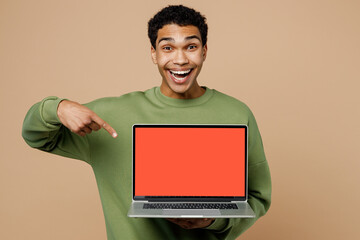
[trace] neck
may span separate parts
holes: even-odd
[[[206,90],[198,85],[198,83],[196,83],[187,91],[182,93],[176,92],[171,89],[163,83],[160,87],[161,93],[168,97],[174,98],[177,99],[192,99],[197,98],[201,96],[205,93]]]

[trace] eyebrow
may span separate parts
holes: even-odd
[[[175,42],[175,39],[170,37],[165,37],[161,38],[158,42],[158,44],[162,41],[166,41]],[[189,36],[185,38],[185,41],[188,41],[192,39],[198,39],[201,43],[201,39],[197,36],[195,35],[191,35],[193,36]]]

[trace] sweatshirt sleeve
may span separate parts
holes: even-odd
[[[235,239],[256,222],[256,220],[265,214],[269,208],[271,203],[271,180],[269,167],[265,157],[262,141],[255,118],[250,110],[248,124],[249,131],[248,148],[248,202],[256,214],[256,218],[231,218],[227,219],[221,218],[216,219],[209,227],[205,228],[211,230],[217,235],[219,239]]]
[[[23,124],[22,135],[26,143],[31,147],[54,154],[85,161],[89,163],[90,157],[88,140],[87,136],[83,137],[77,135],[73,133],[63,125],[61,123],[57,115],[57,109],[59,104],[63,99],[56,97],[48,97],[43,100],[33,105],[26,115]]]

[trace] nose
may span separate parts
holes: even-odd
[[[173,61],[174,64],[181,65],[187,64],[189,61],[186,55],[183,50],[179,50],[177,51],[176,51]]]

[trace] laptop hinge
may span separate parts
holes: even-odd
[[[217,199],[219,200],[213,199],[149,199],[146,201],[151,202],[234,202],[230,200]]]

